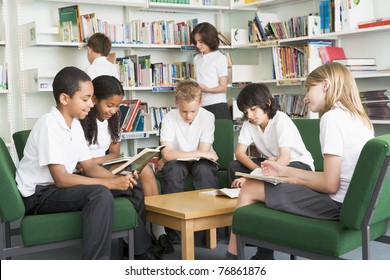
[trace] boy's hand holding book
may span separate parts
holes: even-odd
[[[124,175],[118,176],[112,179],[112,178],[109,179],[108,188],[114,190],[125,190],[134,188],[137,185],[138,175],[137,171],[132,172],[134,173],[129,173]]]

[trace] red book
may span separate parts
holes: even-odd
[[[343,48],[339,47],[327,46],[323,46],[318,49],[319,53],[320,56],[323,64],[330,62],[331,62],[336,59],[345,59],[346,57]]]
[[[123,132],[127,132],[131,131],[133,123],[139,109],[141,101],[140,99],[135,99],[133,100],[122,100],[121,104],[124,104],[125,106],[129,106],[129,108],[123,122],[122,127],[121,127]]]
[[[390,25],[390,19],[379,19],[381,20],[377,20],[369,22],[362,23],[358,24],[358,28],[360,29],[365,28],[375,27],[379,26]]]

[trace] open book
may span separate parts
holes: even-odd
[[[239,194],[240,190],[240,188],[221,188],[223,189],[218,189],[207,191],[200,192],[199,195],[210,196],[226,196],[230,198],[237,198]]]
[[[255,168],[250,174],[241,172],[235,172],[235,175],[247,178],[259,180],[268,182],[273,184],[276,185],[282,182],[284,182],[284,178],[282,177],[270,176],[262,174],[261,168]]]
[[[198,161],[202,159],[204,159],[212,162],[218,166],[219,166],[218,162],[217,162],[205,157],[202,157],[198,158],[178,158],[177,161]]]
[[[108,167],[112,172],[113,174],[117,174],[125,170],[129,172],[132,172],[136,170],[140,173],[144,167],[148,164],[153,157],[162,150],[166,146],[159,146],[155,148],[145,148],[139,153],[133,157],[124,157],[115,159],[105,162],[102,166]]]

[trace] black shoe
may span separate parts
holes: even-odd
[[[251,257],[251,260],[275,260],[274,257],[274,251],[272,250],[260,247],[258,247],[257,250],[256,254]]]
[[[161,248],[162,249],[162,253],[173,253],[174,251],[173,245],[172,244],[170,240],[166,234],[163,234],[159,236],[158,240],[158,244]]]
[[[135,260],[161,260],[161,257],[157,250],[153,247],[150,247],[146,252],[140,255],[135,255]]]
[[[169,229],[171,228],[166,228],[166,232],[168,237],[172,244],[181,244],[181,240],[180,237],[176,231],[177,230]]]

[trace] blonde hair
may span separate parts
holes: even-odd
[[[306,79],[305,86],[306,90],[321,83],[325,80],[329,80],[329,86],[326,91],[325,100],[325,105],[323,111],[319,113],[321,115],[332,109],[335,104],[339,102],[352,114],[361,118],[367,127],[373,129],[372,124],[361,102],[359,91],[356,82],[351,73],[344,65],[337,63],[327,63],[317,68],[310,73]]]
[[[199,103],[200,103],[202,96],[202,91],[199,85],[196,81],[188,79],[186,79],[181,81],[176,84],[175,93],[175,99],[176,103],[185,102],[199,101]]]

